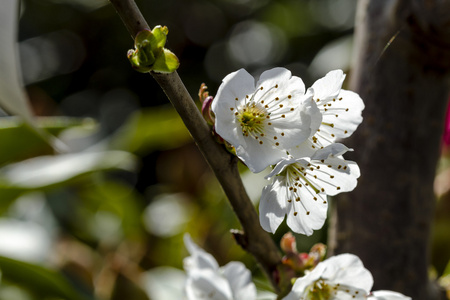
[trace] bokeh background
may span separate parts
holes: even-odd
[[[33,111],[40,119],[41,125],[57,135],[75,153],[118,150],[133,154],[134,160],[118,167],[95,165],[95,161],[66,179],[64,174],[87,161],[84,157],[65,164],[55,164],[53,178],[45,184],[35,182],[35,177],[23,188],[0,185],[0,268],[3,274],[0,286],[0,299],[179,299],[183,283],[182,260],[187,254],[181,237],[188,231],[196,242],[215,256],[221,266],[232,260],[242,260],[252,272],[259,290],[271,290],[253,259],[234,243],[228,230],[240,227],[219,186],[163,92],[150,76],[133,71],[126,57],[127,50],[133,48],[132,39],[111,5],[105,0],[22,0],[18,36],[23,78]],[[350,73],[356,0],[144,0],[136,2],[150,25],[164,25],[169,27],[167,46],[182,62],[178,71],[192,97],[198,102],[198,90],[203,81],[209,88],[210,94],[214,95],[224,76],[240,68],[245,68],[257,77],[264,70],[277,66],[284,66],[303,79],[307,87],[331,70],[338,68]],[[440,210],[433,250],[434,274],[442,275],[450,257],[449,239],[446,230],[449,225],[448,176],[442,174],[437,184],[438,194],[443,198],[438,205],[447,209]],[[21,141],[20,155],[0,160],[2,167],[15,171],[15,162],[45,154],[45,150],[30,145],[31,141]],[[243,180],[252,199],[257,206],[265,174],[251,174],[241,165]],[[306,251],[317,242],[326,242],[327,227],[308,238],[297,236],[299,251]],[[288,227],[282,226],[273,238],[278,242]],[[32,164],[24,164],[22,174],[35,171]],[[448,164],[444,159],[440,171],[445,172]],[[16,135],[10,141],[24,139]],[[43,118],[56,115],[62,118]]]

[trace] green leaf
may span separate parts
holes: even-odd
[[[152,45],[154,45],[154,52],[155,50],[159,52],[164,48],[166,41],[168,32],[168,28],[165,26],[163,27],[159,25],[157,27],[156,25],[152,31],[152,35],[150,38]]]
[[[30,126],[19,118],[13,117],[0,118],[0,166],[8,162],[28,158],[35,156],[53,153],[53,148],[44,140],[42,136],[37,134]]]
[[[161,37],[159,31],[156,31],[156,26],[154,31],[158,33],[156,37],[151,31],[147,30],[143,30],[139,32],[136,36],[135,41],[134,63],[142,67],[150,67],[154,62],[156,57],[161,53],[163,48],[165,44],[166,38],[165,36]]]
[[[171,73],[178,69],[180,63],[176,55],[169,50],[164,48],[163,50],[164,50],[162,54],[157,57],[155,62],[153,65],[153,70],[154,72],[163,73]]]
[[[158,108],[148,108],[133,114],[123,127],[110,139],[110,148],[132,152],[137,154],[144,155],[152,151],[170,149],[179,147],[193,140],[180,117],[172,107],[160,107]]]
[[[4,279],[22,286],[28,289],[42,298],[47,297],[56,297],[71,300],[86,300],[94,298],[78,293],[65,277],[58,273],[40,266],[0,256],[0,268]]]
[[[86,222],[76,222],[73,226],[77,228],[77,232],[84,232],[85,236],[95,237],[98,240],[113,240],[117,234],[117,242],[123,241],[122,233],[128,238],[134,238],[143,235],[143,230],[141,216],[144,208],[142,204],[144,202],[141,195],[124,183],[109,180],[111,181],[97,181],[94,183],[87,184],[78,189],[79,193],[78,198],[83,208],[77,214],[77,219],[82,218]],[[97,222],[87,221],[94,220],[98,221],[102,215],[105,216],[105,214],[111,216],[115,216],[120,222],[120,230],[107,224],[106,228],[99,227]]]
[[[67,129],[77,127],[84,130],[88,131],[92,131],[97,128],[97,124],[95,120],[91,118],[80,118],[61,116],[55,117],[40,117],[36,118],[36,122],[39,128],[41,128],[53,135],[57,136],[62,132]]]
[[[21,160],[41,155],[52,154],[54,151],[45,139],[19,117],[2,117],[0,120],[0,166],[8,162]],[[37,126],[54,135],[57,135],[66,129],[76,127],[80,127],[91,130],[95,127],[95,123],[92,119],[86,118],[82,119],[78,118],[62,117],[41,117],[36,119]]]
[[[146,67],[141,65],[137,53],[138,50],[128,50],[127,57],[129,60],[133,69],[139,72],[144,73],[150,72],[152,68],[151,66],[146,66]]]
[[[140,47],[140,46],[145,40],[149,40],[152,35],[152,32],[149,30],[143,30],[139,32],[138,32],[135,38],[135,46],[136,48]]]
[[[128,152],[118,151],[107,151],[103,152],[88,152],[65,154],[50,156],[43,156],[30,159],[17,163],[11,164],[0,169],[0,199],[5,200],[9,198],[28,191],[47,189],[53,188],[60,185],[71,183],[81,178],[94,172],[116,169],[120,169],[130,171],[134,170],[136,166],[136,160],[134,156]]]
[[[137,49],[135,53],[136,58],[140,66],[151,66],[155,61],[155,57],[156,55],[151,48],[151,43],[147,40],[137,48]]]

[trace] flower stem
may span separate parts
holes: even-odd
[[[237,158],[228,153],[224,148],[215,141],[208,126],[176,71],[170,74],[150,73],[162,88],[182,119],[197,145],[213,171],[227,196],[244,230],[244,234],[235,239],[243,248],[254,256],[265,272],[274,287],[275,291],[279,292],[279,287],[286,288],[286,283],[276,282],[274,276],[279,271],[281,263],[281,256],[276,245],[268,233],[261,228],[257,213],[244,188],[237,166]],[[139,31],[150,28],[133,0],[110,0],[133,38]]]

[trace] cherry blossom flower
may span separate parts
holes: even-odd
[[[230,74],[224,78],[212,105],[212,109],[215,115],[215,130],[222,138],[235,147],[237,156],[247,165],[252,172],[260,172],[270,165],[275,164],[286,154],[286,150],[300,144],[310,137],[317,129],[321,123],[321,114],[316,104],[312,99],[313,94],[305,95],[305,87],[303,81],[298,77],[292,76],[290,71],[284,68],[275,68],[262,73],[256,85],[253,77],[243,69]]]
[[[362,261],[356,256],[352,254],[342,254],[330,258],[318,264],[316,268],[302,277],[297,279],[294,284],[291,291],[283,300],[348,300],[352,299],[357,300],[363,300],[367,299],[374,300],[403,300],[412,299],[401,294],[389,291],[378,291],[370,293],[373,283],[373,278],[371,274],[363,265]]]
[[[364,103],[357,93],[348,90],[340,89],[345,78],[345,74],[340,70],[335,70],[327,73],[325,77],[319,79],[307,90],[305,99],[313,99],[322,114],[322,118],[321,123],[317,131],[313,133],[307,141],[308,147],[314,150],[320,149],[335,142],[337,139],[349,137],[356,129],[362,121],[361,113],[364,108]],[[294,148],[288,151],[295,156],[300,155],[304,148],[300,149]]]
[[[251,279],[251,273],[242,262],[231,262],[220,268],[214,257],[199,247],[193,242],[187,233],[184,237],[184,242],[187,249],[191,256],[185,258],[183,264],[188,276],[186,282],[185,289],[188,300],[208,299],[215,300],[252,300],[256,299],[256,288]]]
[[[327,195],[333,196],[339,193],[353,190],[356,186],[360,171],[355,162],[343,160],[342,154],[350,149],[341,144],[333,144],[315,152],[311,157],[296,158],[291,156],[280,161],[266,178],[274,178],[273,182],[263,188],[260,204],[260,224],[266,231],[274,233],[287,214],[287,224],[294,232],[309,235],[322,227],[326,219],[328,206]]]

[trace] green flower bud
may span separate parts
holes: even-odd
[[[179,66],[178,58],[170,51],[164,48],[166,42],[168,31],[168,27],[156,26],[152,31],[148,30],[142,30],[136,35],[135,42],[135,49],[128,51],[127,56],[133,68],[138,71],[144,73],[151,71],[162,73],[170,73],[175,71]]]

